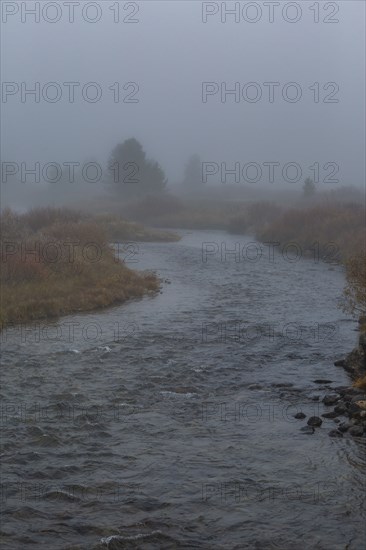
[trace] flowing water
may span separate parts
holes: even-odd
[[[2,334],[2,396],[3,548],[91,549],[116,548],[168,549],[179,548],[227,549],[360,549],[365,547],[365,458],[362,440],[330,438],[327,433],[337,425],[328,419],[311,436],[300,430],[307,422],[293,418],[301,410],[308,416],[321,414],[326,410],[320,400],[331,387],[350,384],[344,370],[332,364],[353,348],[357,339],[356,324],[336,306],[345,281],[341,268],[309,259],[285,257],[268,249],[257,259],[257,245],[248,246],[249,238],[230,236],[220,232],[185,232],[180,243],[143,243],[128,252],[131,268],[156,270],[165,281],[160,294],[94,313],[65,317],[56,322],[12,328]],[[226,254],[238,242],[240,256]],[[319,385],[313,380],[329,380]]]

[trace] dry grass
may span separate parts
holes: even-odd
[[[109,241],[123,241],[150,242],[174,242],[180,240],[180,236],[175,233],[168,231],[164,231],[145,227],[138,223],[126,221],[117,216],[112,216],[108,214],[95,216],[95,221],[105,232]]]
[[[364,376],[360,378],[354,382],[353,386],[360,389],[366,390],[366,375],[364,375]]]
[[[320,257],[325,260],[329,259],[340,261],[344,261],[365,251],[365,217],[363,204],[340,204],[335,203],[316,206],[309,208],[287,210],[278,218],[266,226],[258,229],[257,236],[261,241],[274,241],[284,245],[291,242],[297,243],[304,251],[314,251],[314,243],[319,249]]]
[[[83,311],[89,311],[123,302],[132,297],[140,297],[146,292],[159,290],[159,282],[154,274],[139,274],[129,269],[116,258],[101,225],[84,220],[83,216],[69,210],[56,209],[52,217],[52,209],[48,208],[45,213],[42,209],[22,215],[18,215],[9,211],[4,212],[0,220],[2,232],[1,245],[1,293],[0,324],[2,329],[6,325],[53,317]]]

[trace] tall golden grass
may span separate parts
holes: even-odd
[[[319,248],[320,254],[326,261],[329,256],[331,245],[336,245],[338,261],[345,261],[365,251],[365,211],[363,205],[353,203],[347,204],[334,204],[317,205],[310,208],[299,208],[287,210],[272,222],[264,227],[257,227],[257,237],[262,241],[275,241],[283,245],[294,241],[304,250],[312,250],[315,242]]]
[[[66,209],[48,209],[39,209],[20,215],[8,210],[3,212],[0,218],[1,240],[1,263],[0,282],[1,286],[0,327],[82,311],[88,311],[122,302],[133,297],[138,297],[149,291],[155,292],[160,286],[155,274],[139,274],[127,268],[115,255],[107,240],[104,230],[98,224],[86,219],[82,214]]]

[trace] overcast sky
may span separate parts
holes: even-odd
[[[340,166],[339,184],[362,184],[364,180],[365,120],[365,3],[361,1],[319,2],[298,2],[301,12],[298,22],[285,21],[299,16],[295,7],[285,6],[285,1],[274,7],[274,21],[269,23],[269,7],[262,2],[240,2],[240,22],[235,22],[234,15],[227,15],[227,21],[222,23],[221,2],[176,1],[119,2],[119,22],[115,22],[117,2],[80,2],[75,4],[74,22],[69,22],[69,9],[66,2],[57,2],[59,10],[50,5],[37,23],[33,16],[22,11],[20,2],[2,2],[2,81],[9,95],[2,95],[2,161],[83,162],[92,158],[104,163],[115,144],[133,136],[140,140],[148,155],[158,160],[172,182],[180,179],[188,156],[197,152],[203,161],[235,163],[298,162],[306,169],[315,163],[335,162]],[[22,81],[30,89],[39,81],[41,88],[49,82],[57,82],[62,90],[61,100],[54,103],[45,100],[41,94],[39,104],[29,95],[23,103],[20,92],[13,92]],[[202,101],[202,82],[225,83],[229,90],[240,82],[240,102],[235,102],[235,95],[228,95],[223,103],[215,85],[209,88],[214,93]],[[102,92],[102,98],[93,104],[82,97],[81,88],[89,82],[96,82]],[[303,93],[298,102],[285,101],[282,96],[283,85],[295,81]],[[74,103],[69,103],[69,89],[63,82],[76,82]],[[269,102],[269,87],[265,82],[279,82],[274,89],[274,103]],[[263,97],[256,102],[247,101],[242,96],[251,98],[259,88]],[[118,81],[120,88],[120,103],[113,102],[117,87],[108,89]],[[134,95],[134,86],[122,89],[127,82],[135,82],[140,90]],[[45,93],[52,99],[57,88],[46,87]],[[89,4],[97,4],[100,20],[95,23],[84,20],[96,18],[97,8]],[[122,101],[129,93],[138,103],[126,103]],[[203,14],[219,9],[203,23]],[[86,91],[92,100],[96,89],[90,86]],[[308,88],[319,82],[319,103],[314,101],[318,85]],[[319,24],[313,21],[317,16],[314,5],[319,5]],[[289,87],[287,91],[291,100],[297,89]],[[326,23],[323,19],[339,19],[339,23]],[[333,85],[322,87],[331,81],[339,86],[338,93]],[[123,18],[136,19],[137,23],[123,22]],[[244,87],[248,82],[255,82],[257,87]],[[35,2],[26,2],[28,9],[34,8]],[[340,101],[324,103],[326,97]],[[89,3],[83,17],[80,9]],[[227,8],[232,8],[235,2],[227,2]],[[54,24],[48,21],[61,16]]]

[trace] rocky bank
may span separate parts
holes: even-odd
[[[354,382],[363,379],[362,387],[358,387],[354,385],[348,386],[343,386],[332,388],[330,393],[325,394],[322,400],[324,407],[324,412],[319,416],[310,417],[307,421],[307,425],[300,429],[307,434],[313,433],[317,427],[320,427],[323,421],[321,417],[334,420],[335,426],[328,434],[332,437],[342,437],[346,434],[353,437],[357,437],[366,438],[366,339],[366,327],[364,321],[360,326],[360,333],[358,341],[358,346],[343,359],[335,362],[335,366],[343,367],[347,371]],[[299,412],[294,418],[304,419],[305,415]]]

